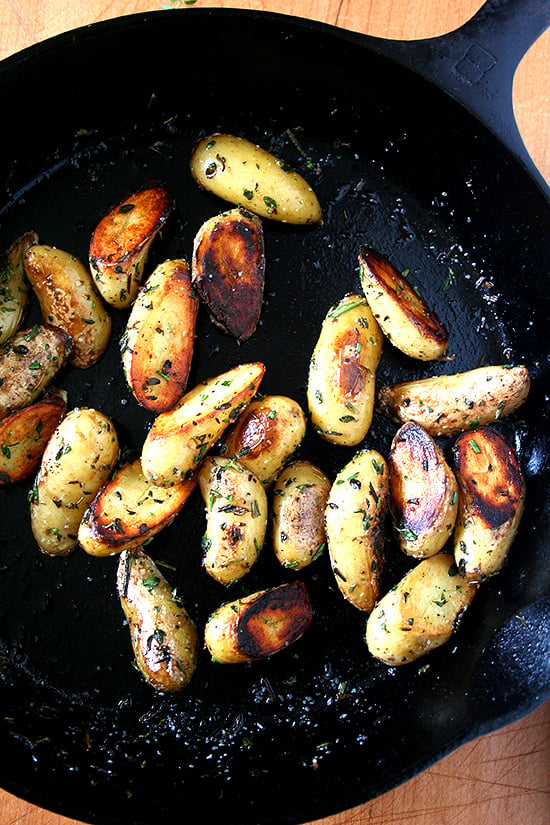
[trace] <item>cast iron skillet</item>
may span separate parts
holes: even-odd
[[[340,598],[325,556],[300,575],[307,584],[316,611],[313,625],[296,645],[267,661],[244,666],[215,666],[203,652],[189,689],[171,698],[154,694],[132,666],[128,635],[115,592],[116,559],[93,559],[78,551],[63,560],[40,556],[30,534],[26,496],[31,482],[0,491],[2,546],[0,589],[2,785],[39,805],[88,822],[155,825],[167,816],[246,825],[306,821],[357,805],[411,777],[462,743],[529,712],[550,695],[550,616],[548,366],[547,324],[550,210],[544,187],[526,170],[525,152],[517,141],[511,150],[453,98],[400,63],[416,61],[427,76],[435,74],[434,54],[444,55],[444,83],[481,61],[481,85],[500,69],[503,22],[513,13],[515,30],[527,29],[522,46],[542,31],[549,18],[547,3],[492,2],[469,28],[457,35],[419,46],[396,45],[277,15],[203,10],[152,13],[110,21],[55,38],[5,61],[0,70],[2,191],[0,240],[2,248],[27,229],[86,260],[90,235],[101,215],[129,193],[155,179],[167,183],[179,207],[151,252],[150,267],[167,256],[189,254],[200,222],[226,206],[193,185],[187,163],[196,137],[220,129],[247,136],[288,159],[312,182],[324,207],[324,225],[302,229],[266,223],[267,285],[261,327],[240,348],[201,313],[191,383],[247,360],[264,360],[268,367],[262,391],[289,394],[305,405],[306,367],[324,315],[331,303],[358,286],[357,249],[365,241],[383,252],[419,286],[449,329],[452,360],[427,366],[413,362],[386,346],[378,383],[475,367],[481,363],[526,363],[534,380],[530,399],[515,417],[500,424],[519,450],[528,480],[528,509],[504,572],[484,584],[451,643],[415,664],[391,670],[370,658],[363,641],[364,618]],[[277,567],[267,546],[248,579],[226,592],[201,570],[202,505],[197,498],[149,547],[201,628],[211,609],[231,597],[297,577]],[[70,405],[95,405],[113,418],[126,451],[139,450],[152,418],[136,405],[123,382],[118,349],[125,314],[114,312],[113,343],[100,364],[86,372],[67,370],[59,382],[69,390]],[[334,476],[354,451],[329,447],[309,432],[299,452]],[[377,415],[365,443],[386,452],[396,426]],[[385,583],[389,587],[410,565],[388,541]],[[489,39],[465,52],[468,30]]]

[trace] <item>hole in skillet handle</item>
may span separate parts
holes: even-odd
[[[522,164],[539,185],[546,197],[550,198],[550,185],[544,178],[532,160],[520,134],[514,114],[512,94],[514,73],[528,50],[550,25],[550,3],[546,0],[488,0],[478,12],[465,24],[454,32],[438,37],[414,41],[398,41],[368,38],[371,48],[414,71],[449,94],[483,122],[507,147]]]

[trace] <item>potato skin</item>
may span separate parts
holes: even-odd
[[[66,251],[42,244],[35,244],[28,249],[24,256],[25,272],[37,296],[44,319],[49,323],[61,328],[71,336],[73,347],[69,360],[76,367],[85,369],[96,363],[103,354],[108,344],[111,330],[111,320],[95,287],[89,271],[76,257]]]
[[[324,319],[319,337],[310,360],[307,394],[307,400],[312,422],[319,435],[329,442],[354,447],[363,440],[371,425],[375,398],[375,372],[382,352],[382,333],[365,298],[357,294],[348,294],[331,308]]]
[[[262,217],[295,224],[306,224],[319,223],[322,219],[322,211],[317,197],[307,182],[297,173],[269,152],[245,139],[234,135],[216,133],[203,138],[197,143],[191,158],[191,172],[197,183],[219,197],[236,205],[241,206]]]
[[[10,339],[20,329],[31,292],[30,285],[26,277],[23,262],[23,257],[28,248],[39,241],[38,235],[33,231],[29,231],[15,240],[0,260],[0,346]]]
[[[265,251],[262,224],[257,216],[241,208],[237,208],[208,219],[200,228],[194,239],[192,262],[193,281],[214,323],[238,341],[247,340],[254,332],[260,317],[264,292],[265,274]]]
[[[192,478],[171,487],[158,487],[147,480],[142,471],[141,460],[137,458],[119,468],[111,479],[102,486],[84,514],[78,533],[78,543],[89,555],[100,556],[113,555],[142,544],[170,524],[185,504],[196,486],[196,479]]]
[[[298,640],[309,626],[313,618],[312,607],[306,587],[302,582],[295,582],[257,592],[232,602],[226,603],[212,613],[206,624],[204,637],[206,646],[215,662],[226,664],[248,662],[271,656]]]
[[[365,638],[369,651],[374,657],[391,666],[402,665],[413,661],[445,643],[451,636],[465,610],[469,605],[477,591],[477,585],[460,576],[452,556],[441,553],[421,561],[400,580],[378,603],[367,620]]]
[[[66,362],[72,348],[72,341],[69,335],[58,327],[38,324],[20,331],[0,348],[0,420],[15,411],[30,405],[49,385]]]
[[[482,580],[499,572],[504,563],[518,528],[524,510],[526,486],[517,455],[504,437],[488,426],[462,435],[457,439],[453,448],[453,456],[459,487],[459,511],[454,534],[455,560],[461,574]]]
[[[83,515],[89,503],[103,483],[107,480],[118,457],[119,451],[117,434],[109,418],[97,410],[86,408],[74,408],[64,418],[54,432],[44,452],[41,464],[31,495],[30,515],[32,532],[41,551],[52,556],[68,554],[76,545],[78,529]]]
[[[111,305],[121,309],[129,306],[134,300],[142,280],[149,249],[154,239],[172,212],[175,205],[171,196],[163,187],[152,187],[131,194],[101,219],[93,233],[90,244],[89,257],[90,268],[96,285],[104,300]]]
[[[283,567],[301,570],[321,555],[326,545],[326,538],[324,524],[324,512],[331,485],[330,479],[317,467],[308,461],[295,461],[285,467],[277,477],[273,490],[272,508],[273,518],[273,546],[276,557]]]
[[[195,671],[198,653],[198,635],[194,624],[175,591],[168,583],[153,560],[138,547],[122,552],[119,561],[117,576],[117,588],[122,608],[127,619],[136,663],[145,681],[160,692],[175,692],[187,686]]]
[[[253,400],[230,429],[226,433],[222,447],[222,455],[238,458],[239,462],[253,472],[267,488],[288,459],[292,455],[304,438],[306,430],[306,417],[299,404],[287,396],[267,395],[263,398]]]
[[[448,342],[448,335],[435,314],[402,274],[383,256],[374,250],[362,245],[359,252],[360,276],[362,288],[373,313],[383,332],[393,345],[410,357],[426,361],[438,359],[444,355]]]
[[[400,422],[415,421],[433,436],[456,435],[461,432],[491,423],[514,412],[527,398],[530,387],[530,378],[527,368],[521,365],[515,367],[489,366],[451,375],[443,375],[382,387],[378,393],[377,407],[382,414]]]
[[[242,364],[222,374],[206,380],[188,392],[173,409],[157,416],[144,442],[141,459],[144,474],[150,481],[161,486],[169,486],[184,480],[194,473],[206,453],[254,396],[265,372],[265,366],[257,361],[249,364]]]
[[[390,475],[390,511],[398,544],[403,553],[419,559],[429,557],[440,551],[451,535],[455,524],[458,508],[457,482],[438,445],[421,427],[413,422],[408,422],[402,426],[394,436],[388,460]]]
[[[44,450],[50,437],[65,415],[67,410],[66,399],[60,391],[52,391],[48,396],[14,413],[0,423],[0,485],[18,482],[33,474],[39,467]]]
[[[140,290],[133,305],[121,345],[123,367],[127,382],[135,398],[143,407],[157,413],[165,412],[173,408],[185,392],[192,359],[198,303],[198,298],[192,285],[189,267],[184,259],[164,261],[154,271]]]
[[[343,468],[335,479],[330,490],[325,511],[325,527],[331,564],[338,586],[344,598],[358,609],[364,611],[371,611],[379,596],[381,576],[383,567],[384,520],[387,509],[389,486],[387,465],[382,455],[374,450],[361,450]]]
[[[267,526],[268,506],[265,490],[255,475],[233,459],[209,456],[203,462],[198,473],[198,482],[206,507],[207,524],[203,542],[205,568],[208,574],[221,584],[229,585],[243,577],[255,563],[263,545]]]

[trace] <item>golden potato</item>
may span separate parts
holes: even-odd
[[[322,211],[317,197],[307,182],[284,162],[262,148],[243,138],[227,134],[213,134],[201,139],[197,144],[191,157],[191,172],[198,184],[219,197],[236,205],[241,206],[262,217],[295,224],[312,224],[322,221]]]
[[[5,343],[17,332],[21,325],[31,292],[31,288],[24,272],[23,257],[27,249],[38,242],[38,236],[34,231],[29,231],[15,240],[0,260],[0,345]]]

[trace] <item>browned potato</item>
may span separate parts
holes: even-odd
[[[331,308],[324,319],[320,334],[310,361],[307,394],[308,405],[312,423],[319,435],[329,442],[354,447],[363,440],[371,426],[375,397],[375,372],[382,352],[382,334],[365,298],[360,295],[348,294]]]
[[[170,524],[186,502],[196,486],[196,478],[190,479],[168,488],[156,487],[144,477],[139,458],[122,466],[115,474],[99,491],[85,512],[78,531],[78,541],[85,551],[92,555],[99,556],[113,555],[142,544]]]
[[[92,236],[89,255],[90,266],[97,287],[106,302],[118,308],[128,307],[135,298],[142,279],[147,257],[151,244],[171,213],[174,207],[173,199],[164,188],[155,187],[132,194],[114,208],[99,222]]]
[[[477,592],[477,585],[460,576],[452,556],[442,553],[421,561],[400,580],[378,603],[368,618],[365,638],[371,655],[391,666],[402,665],[413,661],[448,641],[457,627],[461,617]]]
[[[64,365],[72,349],[72,341],[69,335],[58,327],[37,324],[32,327],[19,332],[0,348],[0,421],[14,411],[24,408],[33,402],[51,382],[55,376]]]
[[[419,425],[409,421],[401,427],[394,437],[389,456],[390,486],[390,511],[399,546],[406,554],[416,558],[425,558],[433,555],[442,549],[452,532],[455,524],[458,507],[457,482],[440,449],[431,437]]]
[[[49,323],[59,327],[69,334],[73,342],[73,348],[69,359],[74,366],[81,368],[87,368],[96,363],[103,354],[108,344],[111,330],[111,320],[105,309],[88,270],[80,261],[68,252],[42,244],[35,244],[28,249],[24,256],[25,272],[37,296],[41,309],[43,318]]]
[[[199,486],[206,506],[207,526],[203,541],[205,570],[217,581],[227,586],[242,578],[256,562],[264,542],[268,516],[268,506],[265,490],[255,475],[233,459],[209,456],[204,461],[198,473]]]
[[[222,455],[235,457],[258,477],[265,486],[269,485],[287,460],[295,451],[305,436],[306,428],[306,418],[299,404],[292,399],[284,396],[268,395],[263,398],[254,400],[250,403],[231,429],[227,431],[222,448]]]
[[[319,223],[322,219],[322,211],[317,197],[307,182],[287,164],[264,149],[241,137],[218,133],[202,138],[195,147],[190,164],[192,174],[198,184],[224,200],[246,208],[262,217],[295,224]]]
[[[324,524],[324,512],[331,485],[330,481],[320,469],[307,461],[296,461],[286,466],[277,477],[273,490],[273,546],[276,557],[284,568],[302,569],[318,558],[322,553],[326,545],[326,538]]]
[[[264,590],[223,605],[212,613],[207,622],[205,629],[205,644],[215,662],[222,663],[237,663],[253,661],[273,655],[296,641],[301,637],[312,621],[312,607],[306,587],[302,582],[296,582]]]
[[[0,260],[0,345],[4,343],[15,334],[21,325],[31,292],[30,285],[25,275],[23,257],[27,249],[34,244],[38,243],[38,236],[34,231],[29,231],[14,241],[14,242]]]
[[[525,498],[525,482],[516,453],[502,435],[487,427],[461,435],[454,444],[453,453],[459,487],[459,511],[454,535],[455,559],[461,574],[481,580],[499,572],[506,558],[523,514]]]
[[[359,252],[360,277],[363,290],[375,317],[384,333],[394,346],[409,356],[422,360],[433,360],[443,356],[447,347],[448,335],[433,311],[428,306],[417,290],[410,285],[406,279],[388,260],[375,250],[362,246]]]
[[[0,485],[17,482],[26,478],[38,469],[43,452],[50,437],[66,413],[67,406],[66,399],[60,391],[52,391],[49,395],[29,406],[14,413],[0,423]]]
[[[159,265],[140,290],[133,306],[121,344],[123,366],[127,382],[137,401],[144,407],[157,413],[169,411],[179,401],[185,390],[191,365],[194,344],[195,326],[198,308],[198,299],[192,286],[188,263],[184,260],[169,260]]]
[[[526,367],[522,365],[517,367],[497,366],[488,366],[452,375],[443,375],[381,387],[378,393],[378,409],[386,416],[400,422],[413,421],[419,424],[432,436],[455,435],[463,431],[487,424],[512,413],[526,400],[530,386],[530,378]]]
[[[220,375],[206,380],[188,392],[171,411],[158,415],[147,435],[142,451],[142,465],[145,476],[154,483],[163,486],[170,486],[187,478],[194,473],[206,453],[221,436],[229,424],[233,423],[255,394],[265,372],[265,366],[258,362],[240,365]]]
[[[68,554],[76,546],[78,529],[87,506],[110,475],[119,455],[118,438],[110,419],[99,411],[87,408],[74,408],[65,416],[52,435],[43,454],[41,465],[31,495],[31,526],[34,537],[41,551],[52,556]]]
[[[192,262],[193,281],[214,322],[239,342],[249,338],[255,330],[260,316],[263,298],[265,275],[265,255],[262,225],[259,218],[246,210],[237,208],[211,218],[202,225],[195,237]]]
[[[345,599],[361,611],[371,611],[379,596],[383,562],[383,545],[384,539],[383,524],[388,504],[388,471],[384,458],[376,450],[361,450],[345,465],[334,481],[329,494],[325,511],[325,529],[332,568],[339,588]]]
[[[124,552],[120,557],[117,578],[117,587],[122,607],[128,623],[133,650],[138,669],[148,683],[159,691],[170,692],[180,690],[188,684],[196,668],[198,652],[198,640],[196,628],[176,591],[171,587],[154,562],[139,547]]]

